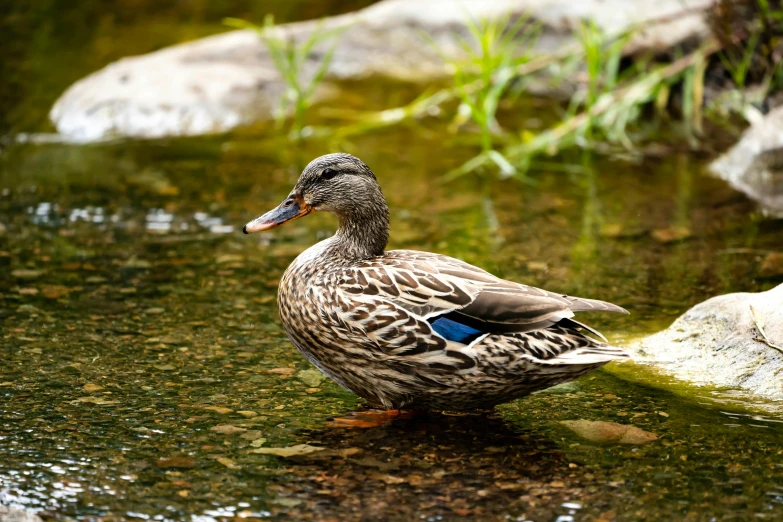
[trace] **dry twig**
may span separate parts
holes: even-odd
[[[763,317],[759,314],[756,311],[752,305],[749,305],[750,310],[752,319],[758,331],[762,338],[754,338],[758,342],[763,342],[770,347],[775,349],[783,353],[783,348],[770,342],[764,330],[764,325],[765,325]]]

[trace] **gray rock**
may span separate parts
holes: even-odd
[[[762,205],[763,209],[774,215],[783,215],[783,107],[779,107],[758,120],[747,129],[738,143],[731,149],[712,163],[710,167],[713,172]]]
[[[8,507],[10,506],[0,505],[0,522],[42,522],[42,519],[37,515],[29,511]]]
[[[642,340],[629,348],[639,362],[653,363],[676,377],[696,383],[743,389],[768,399],[783,400],[783,353],[757,340],[761,337],[751,314],[751,305],[764,323],[763,327],[771,343],[783,347],[783,283],[774,289],[761,293],[735,293],[712,298],[694,307],[680,317],[667,329]]]
[[[140,56],[122,59],[77,82],[62,95],[50,112],[50,117],[66,141],[88,142],[117,137],[148,138],[207,134],[227,131],[237,126],[268,118],[284,90],[284,86],[263,43],[252,31],[233,31]],[[577,2],[566,0],[463,0],[457,4],[452,0],[384,0],[358,12],[325,19],[323,29],[349,26],[339,37],[326,79],[359,79],[378,76],[407,81],[429,81],[447,76],[447,70],[438,54],[422,37],[423,32],[437,42],[445,54],[455,56],[462,52],[454,35],[468,33],[464,23],[469,17],[493,19],[508,13],[529,13],[544,24],[544,31],[537,44],[541,52],[555,52],[575,42],[573,30],[582,18],[591,18],[608,32],[620,31],[639,24],[640,28],[629,50],[668,48],[688,38],[702,38],[708,31],[703,11],[713,0],[588,0]],[[311,21],[284,25],[276,28],[295,40],[305,39],[318,23]],[[304,76],[312,75],[322,54],[332,42],[324,42],[307,64]],[[315,96],[323,101],[336,91],[325,85]]]

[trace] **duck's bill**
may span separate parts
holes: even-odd
[[[246,234],[268,230],[278,227],[287,222],[296,219],[312,212],[313,208],[306,204],[302,199],[296,198],[288,198],[276,208],[251,221],[244,226],[243,231]]]

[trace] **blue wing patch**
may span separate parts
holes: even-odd
[[[445,317],[438,317],[431,321],[431,325],[434,331],[443,337],[448,340],[465,344],[469,344],[479,337],[484,334],[484,332]]]

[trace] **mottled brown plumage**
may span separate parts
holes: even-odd
[[[584,334],[597,332],[571,319],[576,311],[628,312],[610,303],[563,295],[497,278],[486,271],[448,256],[409,250],[384,251],[389,235],[389,211],[374,175],[362,161],[347,154],[332,154],[316,159],[306,167],[290,196],[276,209],[247,224],[245,232],[266,230],[316,210],[336,213],[341,223],[336,234],[306,250],[294,260],[281,279],[279,291],[280,317],[291,340],[300,352],[329,377],[377,407],[460,410],[490,407],[582,375],[614,359],[627,357],[625,352]]]

